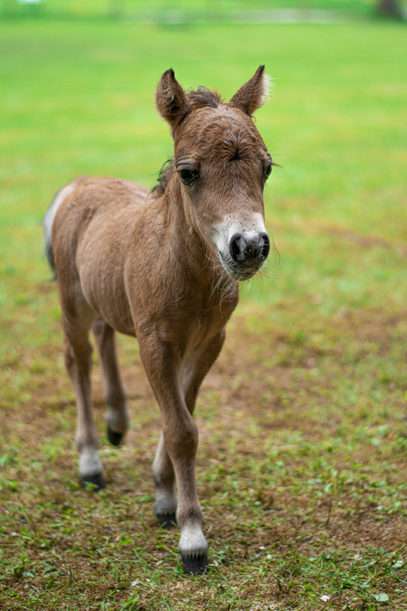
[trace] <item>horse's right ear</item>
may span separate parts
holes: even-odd
[[[157,87],[156,96],[156,104],[159,112],[164,119],[168,121],[172,128],[174,130],[179,123],[189,111],[189,107],[185,93],[183,89],[176,79],[175,74],[173,69],[167,69],[162,76]]]

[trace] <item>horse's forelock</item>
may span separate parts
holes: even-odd
[[[195,90],[188,92],[187,99],[192,109],[200,108],[206,106],[214,108],[218,107],[222,102],[221,98],[218,93],[210,90],[202,86],[200,86]]]

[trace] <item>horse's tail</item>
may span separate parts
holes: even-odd
[[[44,251],[49,265],[53,273],[54,279],[56,278],[56,272],[54,255],[52,241],[52,228],[54,219],[57,211],[67,195],[71,193],[73,189],[73,185],[69,184],[58,191],[55,195],[44,217],[43,221],[44,243]]]

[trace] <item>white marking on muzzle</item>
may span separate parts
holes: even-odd
[[[266,233],[266,230],[263,217],[260,213],[253,213],[253,214],[240,220],[234,217],[226,216],[221,223],[214,226],[213,236],[213,240],[218,250],[226,260],[230,257],[229,248],[230,241],[233,236],[238,233],[242,234],[247,239],[249,239],[257,237],[259,233]]]

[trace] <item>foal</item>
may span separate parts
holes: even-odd
[[[81,480],[102,488],[104,481],[92,411],[90,379],[91,362],[90,329],[94,333],[103,368],[107,406],[107,435],[112,444],[119,445],[128,427],[126,400],[116,359],[114,331],[137,337],[142,362],[161,411],[162,431],[153,464],[156,517],[166,527],[176,520],[181,530],[179,546],[185,570],[192,573],[203,572],[207,565],[207,543],[202,531],[202,515],[197,496],[194,471],[199,432],[192,416],[200,384],[219,354],[225,338],[225,326],[238,301],[238,281],[253,277],[269,253],[269,241],[264,224],[263,187],[272,167],[271,157],[251,118],[252,114],[265,100],[267,83],[264,66],[260,66],[250,80],[225,104],[217,94],[201,88],[186,94],[171,69],[163,74],[157,88],[156,101],[160,114],[170,124],[174,141],[174,158],[161,174],[158,184],[151,192],[128,181],[103,178],[80,178],[62,189],[56,196],[45,218],[46,252],[57,279],[65,340],[65,362],[76,393],[78,418],[76,435]]]

